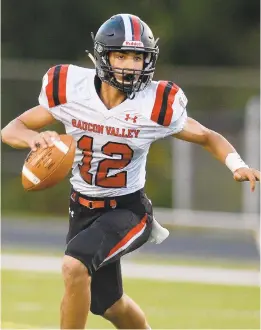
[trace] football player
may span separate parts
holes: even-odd
[[[201,145],[232,171],[235,181],[250,181],[251,190],[255,190],[256,180],[260,180],[260,172],[247,166],[231,144],[221,135],[203,126],[188,116],[186,111],[187,99],[181,88],[170,81],[152,81],[159,52],[158,45],[148,25],[137,16],[126,14],[120,14],[112,17],[101,26],[94,38],[94,59],[96,70],[69,65],[58,65],[48,70],[43,79],[42,88],[39,98],[39,105],[25,112],[7,125],[2,131],[2,141],[17,149],[29,147],[33,150],[40,146],[45,148],[53,145],[53,139],[59,139],[59,135],[52,131],[37,132],[55,121],[63,122],[67,134],[72,135],[77,143],[77,147],[71,179],[70,216],[67,243],[62,269],[65,286],[65,291],[61,306],[61,321],[60,325],[62,329],[84,329],[89,310],[109,320],[118,329],[149,329],[149,325],[140,307],[123,292],[120,259],[124,255],[138,248],[151,239],[161,242],[168,234],[153,218],[152,206],[144,191],[146,158],[152,142],[170,135],[176,138]]]

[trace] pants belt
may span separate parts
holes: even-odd
[[[102,201],[89,200],[81,197],[79,197],[78,200],[79,204],[80,204],[90,209],[104,208],[108,205],[111,208],[116,208],[117,204],[116,200],[109,200],[106,204],[106,202],[102,200]]]
[[[114,199],[110,199],[110,197],[104,198],[106,199],[95,200],[91,197],[86,196],[79,193],[72,188],[71,194],[70,198],[75,202],[77,202],[82,205],[90,209],[110,208],[114,209],[122,204],[126,205],[125,204],[130,202],[133,203],[140,200],[141,196],[144,196],[144,191],[145,190],[141,189],[137,191],[126,195],[116,196],[115,195]]]

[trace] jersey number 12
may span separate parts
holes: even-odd
[[[97,172],[95,175],[95,185],[106,188],[121,188],[126,187],[127,183],[127,171],[122,171],[114,175],[108,176],[110,170],[117,170],[122,169],[127,166],[130,162],[133,156],[133,150],[126,144],[119,143],[113,142],[108,142],[102,146],[101,150],[103,154],[111,157],[116,154],[121,156],[121,159],[103,159],[98,163]],[[82,159],[82,163],[79,167],[80,173],[82,177],[88,184],[93,185],[93,174],[89,172],[91,167],[92,156],[93,150],[93,138],[85,135],[78,141],[77,147],[82,150],[83,157]]]

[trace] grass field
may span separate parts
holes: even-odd
[[[259,287],[244,287],[182,283],[166,282],[145,280],[129,279],[124,281],[125,292],[138,302],[144,310],[152,328],[195,329],[259,329]],[[2,329],[35,328],[59,328],[59,305],[63,290],[61,275],[57,274],[12,271],[2,270]],[[88,328],[112,328],[108,322],[99,317],[90,315],[88,322]]]

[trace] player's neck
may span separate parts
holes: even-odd
[[[113,87],[108,84],[104,82],[102,82],[100,92],[100,97],[103,103],[104,103],[108,110],[114,107],[115,107],[121,103],[126,99],[126,94]]]

